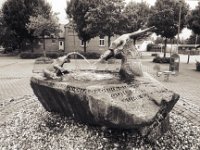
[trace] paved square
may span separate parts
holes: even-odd
[[[180,71],[179,75],[175,77],[171,76],[168,82],[164,82],[163,77],[157,77],[155,70],[153,70],[154,63],[152,63],[152,57],[145,58],[141,59],[144,66],[144,71],[148,72],[158,80],[164,84],[167,88],[176,92],[180,94],[181,98],[178,102],[174,108],[175,112],[180,114],[185,117],[189,120],[196,123],[196,124],[200,125],[200,118],[198,117],[200,114],[200,94],[199,90],[200,80],[200,72],[195,71],[195,64],[193,63],[189,64],[183,63],[180,64]],[[25,60],[14,57],[0,57],[0,102],[1,106],[0,107],[14,99],[26,96],[33,96],[33,92],[30,86],[30,78],[33,74],[32,71],[34,67],[34,59]],[[82,67],[87,68],[87,64],[83,60],[79,60],[75,61],[73,59],[71,64],[66,64],[65,67],[71,68],[76,68],[78,69]],[[98,65],[97,69],[101,69],[118,68],[119,70],[120,62],[117,59],[116,64],[102,64]],[[163,71],[169,69],[169,65],[165,64],[161,64],[161,70]]]

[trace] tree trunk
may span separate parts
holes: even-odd
[[[34,52],[33,45],[33,39],[30,40],[31,44],[31,52],[33,53]]]
[[[191,50],[188,50],[188,57],[187,64],[189,64],[190,58],[190,54]]]
[[[23,47],[23,42],[22,38],[20,38],[19,43],[19,51],[21,54]]]
[[[86,53],[86,41],[84,41],[84,53]]]
[[[173,45],[172,46],[173,42],[173,39],[171,37],[170,41],[171,45],[170,52],[170,57],[171,57]]]
[[[164,43],[165,44],[164,49],[164,59],[166,57],[166,53],[167,43],[167,38],[165,38]]]
[[[46,51],[45,46],[46,48],[45,43],[45,37],[43,35],[43,53],[45,58],[46,56]]]
[[[111,36],[109,34],[108,39],[108,47],[110,47],[111,41]]]

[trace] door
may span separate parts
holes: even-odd
[[[59,50],[64,50],[64,41],[59,41]]]

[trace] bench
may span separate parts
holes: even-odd
[[[165,82],[169,81],[169,77],[172,75],[176,75],[176,72],[172,71],[159,71],[158,73],[157,71],[157,75],[159,78],[162,74],[164,77],[164,81],[167,81]]]

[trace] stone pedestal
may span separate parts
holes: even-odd
[[[76,119],[85,123],[107,126],[107,127],[125,129],[138,129],[143,136],[148,136],[151,138],[159,137],[168,127],[165,126],[169,119],[168,114],[179,99],[179,95],[167,89],[145,72],[143,77],[136,77],[133,83],[125,83],[121,81],[118,76],[113,73],[114,77],[112,79],[108,79],[96,81],[79,81],[75,79],[72,79],[70,75],[66,75],[63,81],[48,80],[43,77],[39,76],[31,78],[31,85],[35,94],[46,110],[52,112],[57,112],[68,116],[72,116]]]
[[[145,137],[146,135],[147,137],[147,139],[152,142],[154,142],[166,132],[170,129],[169,115],[166,116],[166,117],[159,121],[156,121],[152,124],[150,126],[146,126],[139,129],[140,134]]]

